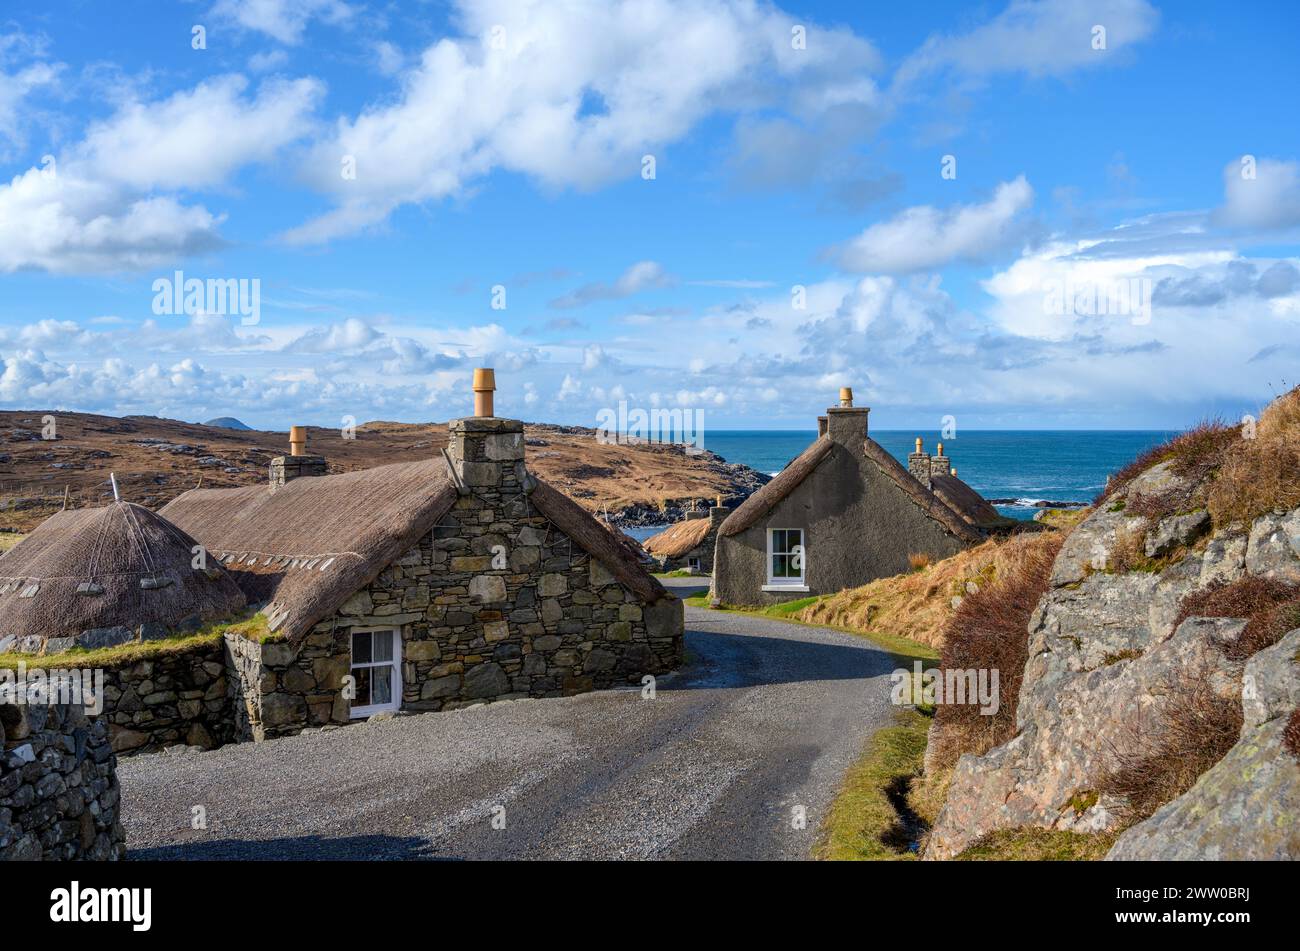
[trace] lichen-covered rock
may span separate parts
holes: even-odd
[[[1248,663],[1244,680],[1243,705],[1244,718],[1241,739],[1220,762],[1203,774],[1191,790],[1157,810],[1151,817],[1124,832],[1107,855],[1108,860],[1156,859],[1257,860],[1300,860],[1300,762],[1283,746],[1282,737],[1289,716],[1300,700],[1300,667],[1295,660],[1300,650],[1300,628],[1273,647],[1260,652]]]
[[[1137,719],[1156,717],[1161,706],[1170,702],[1171,672],[1193,671],[1209,680],[1221,696],[1234,696],[1238,689],[1238,670],[1222,655],[1221,646],[1241,634],[1244,620],[1188,618],[1169,639],[1135,658],[1118,659],[1093,669],[1051,679],[1054,689],[1038,689],[1046,680],[1040,677],[1027,706],[1022,695],[1020,735],[983,757],[963,756],[957,765],[947,802],[933,828],[925,857],[950,859],[982,836],[997,829],[1036,826],[1083,831],[1110,829],[1115,822],[1106,802],[1094,795],[1108,767],[1110,750],[1125,748]]]
[[[1117,823],[1113,805],[1096,794],[1117,753],[1126,753],[1141,733],[1133,727],[1142,717],[1154,722],[1188,675],[1208,679],[1220,697],[1241,697],[1241,668],[1225,656],[1224,645],[1238,637],[1246,623],[1240,619],[1177,619],[1186,596],[1209,585],[1236,580],[1246,574],[1300,580],[1300,511],[1264,516],[1250,525],[1233,525],[1205,538],[1204,513],[1181,513],[1154,526],[1132,512],[1134,498],[1186,491],[1188,485],[1163,462],[1140,475],[1074,529],[1054,563],[1049,588],[1030,620],[1028,656],[1016,712],[1018,736],[983,756],[964,755],[955,769],[947,800],[929,837],[925,858],[950,858],[990,831],[1025,826],[1081,830],[1111,830]],[[1149,557],[1174,555],[1159,571],[1116,571],[1117,548],[1142,538]]]

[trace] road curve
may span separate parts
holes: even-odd
[[[841,777],[871,731],[890,722],[889,678],[896,659],[870,643],[839,632],[741,615],[687,608],[687,668],[659,681],[654,699],[643,699],[640,690],[602,691],[569,698],[501,702],[458,711],[409,716],[257,744],[239,744],[204,753],[166,753],[125,758],[118,763],[129,852],[132,859],[569,859],[790,859],[806,857]],[[207,828],[191,828],[199,805]],[[807,818],[803,828],[794,820],[800,806]]]

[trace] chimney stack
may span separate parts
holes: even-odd
[[[922,450],[922,439],[918,436],[915,441],[915,448],[908,458],[908,470],[922,484],[929,488],[932,468],[930,455]]]
[[[494,371],[488,367],[474,370],[472,387],[474,392],[475,416],[448,421],[449,441],[447,454],[465,494],[473,492],[483,497],[497,492],[505,501],[531,491],[534,483],[524,467],[524,442],[522,421],[494,417],[493,395],[495,388]]]
[[[272,458],[270,465],[269,484],[271,492],[275,491],[294,479],[302,477],[321,476],[327,474],[328,468],[324,456],[306,454],[307,431],[305,426],[291,426],[290,431],[290,455]]]
[[[869,407],[853,407],[852,389],[844,386],[840,391],[839,405],[827,409],[825,418],[826,422],[824,431],[834,442],[851,447],[859,446],[867,434]],[[819,431],[821,428],[821,417],[819,417]]]
[[[949,457],[944,456],[944,448],[942,442],[938,442],[935,456],[931,460],[931,478],[942,476],[948,476],[952,474],[950,467],[951,461]]]
[[[716,504],[710,509],[708,514],[710,519],[711,526],[715,526],[721,523],[727,516],[731,510],[723,505],[723,496],[719,494],[716,498]]]

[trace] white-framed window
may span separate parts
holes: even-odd
[[[803,530],[790,528],[769,528],[767,535],[767,583],[764,587],[768,590],[777,589],[807,590],[805,582],[806,560],[806,545]]]
[[[701,559],[698,557],[690,557],[688,560],[688,570],[695,572],[701,571]]]
[[[401,704],[402,683],[400,671],[401,656],[401,638],[399,630],[391,629],[353,631],[351,637],[351,673],[356,694],[351,701],[351,718],[357,719],[381,712],[399,709]]]

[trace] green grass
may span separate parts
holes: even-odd
[[[118,668],[156,657],[177,655],[218,643],[226,633],[233,633],[263,643],[277,639],[266,629],[266,617],[260,613],[233,621],[212,622],[193,633],[174,637],[89,650],[75,647],[67,651],[46,655],[34,655],[14,653],[0,654],[0,668],[15,669],[21,661],[29,670],[56,667],[91,667]]]
[[[811,627],[838,630],[870,641],[899,657],[908,659],[937,660],[940,656],[936,649],[899,636],[880,631],[863,631],[843,626],[819,622],[809,622],[790,616],[816,602],[820,596],[815,596],[758,608],[748,608],[726,605],[711,609],[708,594],[703,594],[684,599],[684,603],[691,607],[722,611],[776,619],[788,623]]]
[[[1100,861],[1114,844],[1115,836],[1099,833],[1088,833],[1027,827],[994,832],[986,835],[955,857],[954,861]]]
[[[653,577],[668,578],[695,577],[708,579],[708,575],[703,575],[698,572],[692,572],[686,569],[677,569],[670,572],[653,572]]]
[[[0,534],[0,553],[3,553],[11,549],[19,543],[26,535],[19,533],[4,532]]]
[[[849,770],[824,822],[814,857],[825,860],[917,860],[918,854],[907,849],[899,814],[890,799],[889,789],[904,787],[921,774],[930,718],[914,711],[898,711],[898,725],[879,729],[869,741],[864,754]]]

